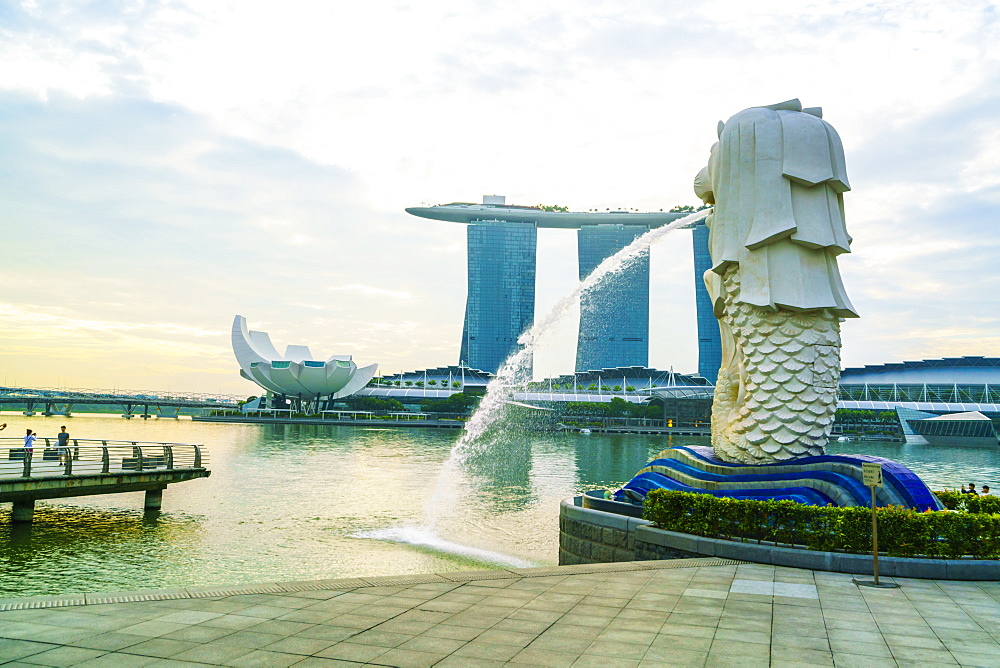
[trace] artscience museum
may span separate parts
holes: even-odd
[[[266,332],[248,330],[245,316],[237,315],[232,324],[232,346],[243,377],[254,382],[269,393],[292,403],[300,410],[306,409],[306,403],[312,403],[315,409],[323,401],[327,402],[351,395],[366,386],[376,373],[378,365],[374,364],[359,368],[349,355],[334,355],[325,360],[315,359],[308,346],[288,345],[283,356],[278,353]]]

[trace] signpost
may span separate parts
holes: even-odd
[[[882,464],[875,462],[863,462],[862,467],[863,483],[870,488],[871,492],[873,572],[874,581],[856,580],[853,581],[859,585],[881,588],[897,588],[898,585],[891,583],[881,583],[879,579],[878,562],[878,535],[876,505],[876,489],[883,486],[882,473]]]

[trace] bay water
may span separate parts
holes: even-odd
[[[11,526],[9,503],[0,506],[0,597],[167,588],[555,564],[558,557],[558,507],[561,500],[587,490],[620,487],[662,449],[673,445],[706,444],[706,438],[512,431],[504,448],[465,460],[441,482],[451,488],[441,497],[438,476],[460,434],[460,430],[206,423],[182,419],[126,420],[116,416],[27,417],[7,412],[8,434],[29,427],[51,437],[65,423],[74,437],[206,444],[211,477],[168,486],[159,514],[144,515],[142,492],[38,501],[32,526]],[[888,457],[908,465],[936,489],[972,482],[1000,489],[1000,449],[917,446],[877,442],[831,443],[830,452],[864,453]],[[447,507],[431,508],[436,496],[447,500]]]

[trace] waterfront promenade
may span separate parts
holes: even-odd
[[[900,589],[858,588],[848,575],[703,559],[682,560],[395,576],[126,593],[0,600],[0,661],[6,665],[83,666],[351,666],[495,666],[499,665],[632,667],[675,666],[852,666],[955,665],[983,667],[1000,665],[1000,583],[895,579]]]

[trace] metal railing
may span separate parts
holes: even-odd
[[[60,447],[55,438],[38,438],[30,449],[24,447],[23,438],[0,438],[0,479],[118,473],[131,473],[156,470],[197,469],[206,468],[208,461],[208,452],[203,445],[194,444],[86,439],[69,439],[67,447]]]

